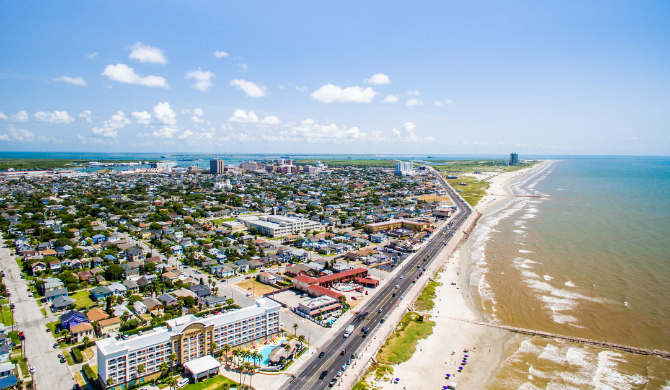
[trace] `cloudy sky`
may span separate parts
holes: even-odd
[[[440,154],[597,154],[670,155],[670,1],[532,1],[463,1],[203,2],[149,1],[85,2],[4,2],[0,4],[0,151],[65,151],[254,153],[417,153]]]

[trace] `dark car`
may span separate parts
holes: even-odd
[[[392,297],[396,297],[396,293],[394,292],[392,295]]]
[[[66,359],[64,358],[60,358],[60,363],[66,363]]]
[[[380,321],[380,324],[385,322],[385,319],[382,318]]]
[[[321,380],[325,378],[328,374],[328,370],[324,370],[320,375],[320,377],[319,377]]]
[[[318,356],[318,358],[323,358],[325,356],[325,352],[321,352]]]
[[[58,343],[54,343],[53,347],[54,349],[58,349],[59,347]]]

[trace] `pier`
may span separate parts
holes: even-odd
[[[589,345],[601,348],[618,350],[620,351],[642,355],[654,356],[670,360],[670,352],[635,347],[612,343],[604,341],[574,337],[534,330],[509,326],[495,324],[477,321],[450,317],[448,317],[449,319],[502,329],[517,333],[533,336],[537,336],[554,339],[559,339],[576,343]]]

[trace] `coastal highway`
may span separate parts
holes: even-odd
[[[363,307],[359,309],[356,315],[326,344],[310,358],[305,367],[296,377],[293,381],[282,387],[287,390],[325,389],[341,368],[366,340],[363,336],[363,327],[372,331],[399,303],[404,298],[404,294],[412,287],[414,281],[434,260],[436,256],[452,238],[455,231],[461,228],[466,219],[471,215],[472,211],[470,207],[447,183],[434,169],[428,168],[445,190],[458,210],[453,218],[447,226],[434,234],[422,249],[400,266],[398,271]],[[344,331],[349,325],[354,325],[354,330],[348,338],[343,337]],[[322,380],[320,377],[325,370],[329,372]],[[325,353],[322,359],[318,357],[321,352]]]

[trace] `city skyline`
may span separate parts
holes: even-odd
[[[669,116],[668,31],[669,5],[661,2],[638,4],[490,3],[468,4],[402,3],[264,4],[262,8],[243,4],[161,4],[160,9],[124,1],[114,6],[73,2],[66,4],[3,4],[0,73],[0,151],[247,153],[509,154],[512,149],[522,155],[670,155]]]

